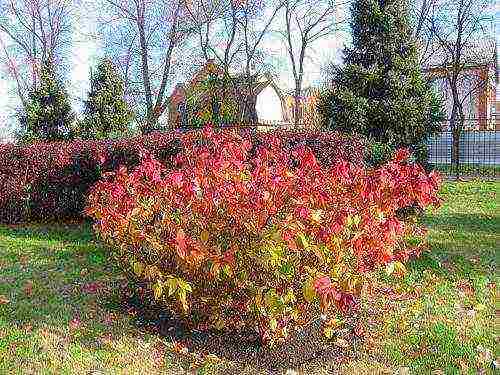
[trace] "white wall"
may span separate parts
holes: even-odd
[[[282,110],[281,101],[278,95],[272,86],[267,86],[258,96],[256,102],[256,108],[257,114],[259,121],[272,121],[270,122],[279,121],[283,121],[283,117]]]

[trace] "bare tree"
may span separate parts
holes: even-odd
[[[6,68],[7,73],[15,84],[17,94],[23,106],[26,106],[26,93],[39,80],[41,64],[49,62],[61,72],[65,56],[71,44],[72,26],[72,17],[71,17],[73,2],[69,0],[0,0],[0,58]]]
[[[197,39],[195,44],[200,48],[204,61],[214,60],[221,66],[225,74],[228,74],[230,68],[235,62],[237,57],[242,51],[242,46],[240,38],[240,32],[237,13],[239,12],[242,2],[237,0],[184,0],[188,21],[195,33]]]
[[[314,42],[333,34],[344,21],[337,19],[337,11],[339,6],[343,6],[347,3],[338,4],[335,0],[320,0],[316,1],[304,0],[285,0],[285,27],[284,36],[294,80],[294,125],[298,126],[300,118],[300,97],[302,92],[305,64],[308,52]]]
[[[140,125],[141,133],[147,133],[153,130],[161,116],[167,107],[168,98],[166,94],[171,76],[172,70],[172,61],[175,51],[186,37],[187,31],[184,27],[185,13],[184,0],[163,1],[159,0],[103,0],[105,17],[101,17],[100,23],[106,51],[120,68],[124,75],[128,94],[136,100],[136,104],[144,104],[145,112]]]
[[[243,102],[245,103],[244,109],[241,114],[241,120],[249,118],[253,121],[257,121],[255,110],[254,75],[260,75],[262,72],[256,67],[265,65],[262,60],[257,61],[258,57],[264,57],[261,48],[266,36],[270,33],[272,25],[277,18],[279,11],[283,8],[285,4],[284,0],[274,1],[249,0],[242,2],[238,14],[238,22],[241,27],[243,36],[244,56],[244,75],[246,88],[244,92]]]
[[[431,7],[423,22],[422,33],[426,33],[432,47],[428,54],[427,66],[437,72],[438,77],[444,81],[445,85],[444,89],[449,91],[451,98],[450,125],[453,137],[452,156],[452,162],[458,169],[459,157],[459,144],[460,136],[463,130],[467,114],[464,107],[467,100],[480,90],[484,89],[489,82],[483,78],[477,68],[487,60],[493,60],[493,54],[484,49],[484,42],[492,33],[490,29],[491,21],[490,13],[493,4],[491,0],[439,0]]]

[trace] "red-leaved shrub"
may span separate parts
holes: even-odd
[[[268,134],[257,146],[253,137],[228,131],[215,132],[207,127],[202,135],[191,133],[181,138],[181,152],[172,160],[174,168],[168,168],[146,152],[139,167],[129,172],[124,166],[96,185],[90,193],[86,213],[96,220],[95,228],[103,240],[110,245],[119,264],[135,281],[147,286],[157,301],[199,328],[238,329],[245,327],[257,329],[265,343],[285,338],[290,329],[309,320],[320,307],[324,313],[347,313],[355,307],[366,275],[381,266],[401,270],[408,258],[419,254],[425,243],[425,230],[413,220],[404,221],[397,216],[400,209],[417,205],[423,208],[440,203],[437,194],[439,177],[434,174],[427,175],[420,166],[408,162],[408,154],[404,149],[398,152],[395,159],[378,169],[369,169],[342,159],[322,166],[310,148],[298,142],[295,148],[284,147],[282,138]]]
[[[88,189],[100,179],[103,172],[115,170],[122,164],[131,167],[139,165],[141,150],[148,149],[159,158],[173,148],[174,134],[167,133],[141,138],[136,138],[117,141],[85,141],[38,143],[25,146],[10,144],[0,145],[0,223],[15,223],[29,221],[45,221],[81,217]]]
[[[141,150],[146,150],[157,159],[168,165],[174,156],[181,151],[184,136],[190,139],[197,137],[197,133],[187,134],[173,132],[163,133],[157,132],[147,136],[113,141],[84,141],[41,143],[25,146],[10,144],[0,144],[0,223],[16,223],[30,221],[49,221],[81,217],[87,193],[90,187],[100,179],[103,173],[116,170],[121,165],[131,168],[139,164]],[[355,163],[362,163],[364,156],[364,143],[354,138],[350,138],[334,133],[312,133],[279,132],[281,138],[287,140],[285,148],[301,142],[309,144],[320,159],[326,163],[338,157],[343,157]],[[263,142],[270,135],[258,133],[253,135],[256,143]]]

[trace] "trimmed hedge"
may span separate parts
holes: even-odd
[[[169,132],[157,132],[146,136],[120,140],[37,143],[27,146],[22,146],[11,144],[0,144],[0,222],[11,224],[30,221],[45,222],[76,218],[81,218],[88,190],[99,180],[104,173],[116,170],[122,165],[131,168],[139,165],[141,154],[147,151],[160,161],[168,166],[172,165],[173,157],[181,151],[181,140],[185,138],[199,138],[200,131],[187,132],[189,133]],[[275,135],[282,140],[285,148],[290,149],[301,144],[307,145],[317,157],[321,164],[328,165],[330,161],[342,159],[355,163],[363,163],[365,156],[365,148],[363,140],[344,136],[333,132],[309,132],[276,131],[265,133],[252,134],[256,144],[265,143]]]

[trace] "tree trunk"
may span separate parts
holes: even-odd
[[[460,142],[461,128],[459,124],[458,125],[459,120],[455,118],[454,120],[453,117],[451,121],[452,131],[452,150],[451,154],[452,170],[455,176],[457,180],[459,176],[460,166]]]
[[[300,114],[300,107],[301,103],[300,96],[300,88],[296,87],[294,94],[294,111],[293,115],[294,123],[294,128],[297,129],[299,124]]]
[[[454,173],[457,180],[459,178],[460,170],[460,137],[462,133],[464,122],[464,115],[462,106],[460,100],[458,89],[458,74],[455,74],[452,80],[451,88],[453,103],[450,125],[452,134],[452,164],[454,171]]]

